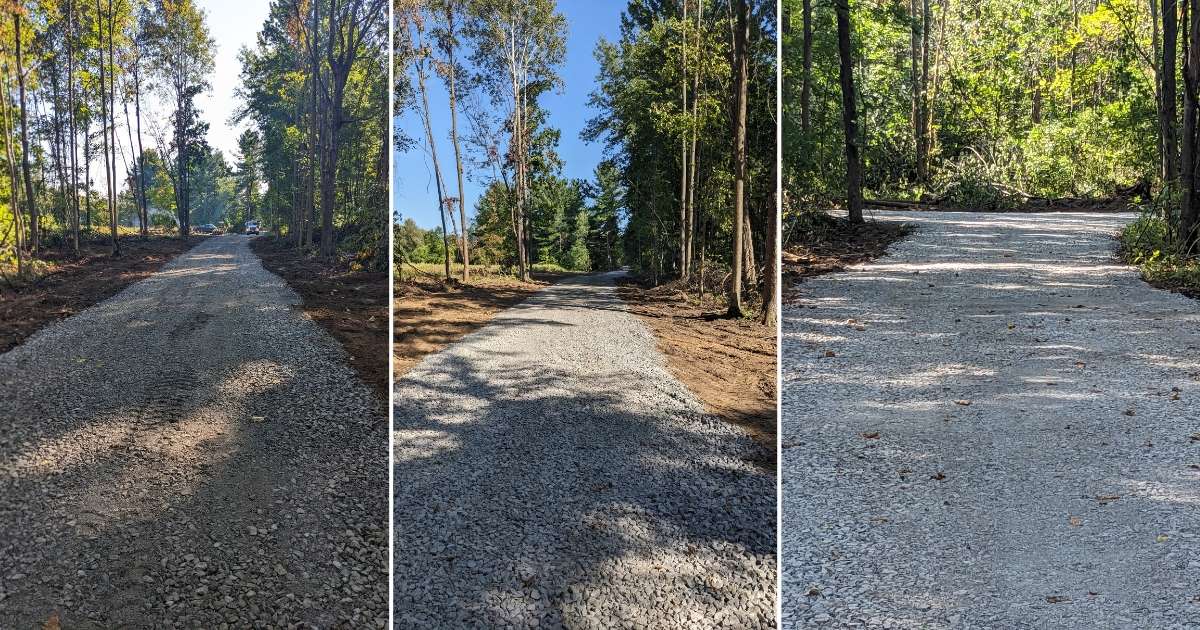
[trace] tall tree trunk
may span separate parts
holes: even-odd
[[[680,136],[680,165],[679,226],[680,231],[678,252],[680,277],[686,282],[688,278],[687,259],[688,178],[689,172],[688,138],[686,134]],[[685,114],[688,110],[687,41],[687,19],[688,15],[687,6],[688,0],[682,0],[682,11],[681,32],[684,40],[680,47],[681,55],[681,114]]]
[[[15,238],[14,242],[18,268],[18,276],[24,278],[27,270],[25,249],[26,245],[24,233],[25,229],[22,213],[20,209],[19,186],[16,165],[16,156],[12,145],[13,127],[10,117],[11,103],[8,80],[8,66],[4,63],[4,72],[0,86],[0,112],[3,118],[3,124],[4,142],[8,168],[10,197],[10,208],[13,218]]]
[[[766,233],[765,272],[761,295],[763,306],[761,318],[761,322],[768,325],[775,326],[777,317],[777,309],[779,246],[779,209],[777,192],[780,188],[778,165],[776,161],[772,169],[773,173],[772,179],[776,185],[771,194],[767,214]]]
[[[1198,112],[1197,91],[1200,87],[1200,0],[1188,0],[1184,10],[1187,17],[1187,36],[1185,40],[1186,53],[1184,65],[1184,108],[1181,164],[1182,178],[1182,200],[1180,212],[1179,231],[1184,252],[1190,256],[1197,240],[1197,222],[1200,217],[1200,200],[1197,195],[1197,122]]]
[[[90,117],[85,119],[83,156],[84,160],[84,186],[85,224],[90,231],[92,225],[91,190],[92,181],[90,176],[91,172],[90,167],[93,155],[90,131],[91,121]]]
[[[451,278],[450,252],[448,236],[446,225],[446,202],[444,192],[442,176],[436,148],[436,140],[430,120],[430,109],[425,80],[425,74],[422,61],[419,57],[414,62],[422,104],[421,113],[434,170],[434,175],[443,235],[444,255],[444,273],[447,280]],[[418,32],[418,43],[421,37]]]
[[[728,313],[730,317],[741,317],[743,313],[742,299],[743,263],[743,235],[746,211],[745,204],[745,194],[747,170],[747,137],[748,79],[749,53],[748,49],[749,29],[747,0],[737,0],[733,53],[734,84],[736,102],[734,128],[734,221],[732,273],[729,296]]]
[[[74,0],[68,0],[67,7],[67,33],[66,38],[67,46],[68,90],[68,127],[70,155],[69,159],[71,192],[69,198],[71,213],[72,245],[74,254],[77,258],[80,254],[79,240],[80,236],[80,221],[78,167],[77,124],[75,98],[74,63]]]
[[[116,87],[115,83],[117,67],[115,60],[115,45],[114,41],[115,17],[112,0],[107,2],[108,20],[108,43],[109,65],[108,77],[109,83],[108,96],[109,100],[108,107],[110,146],[111,154],[110,201],[111,223],[115,237],[119,219],[117,199],[118,178],[117,173],[117,156],[119,147],[115,130],[116,124],[115,95]],[[119,239],[115,248],[115,253],[119,255]]]
[[[802,80],[800,100],[801,114],[801,129],[803,134],[807,135],[811,128],[811,100],[812,86],[813,52],[812,13],[811,0],[803,0],[802,5]]]
[[[835,0],[839,54],[840,62],[839,76],[842,96],[842,101],[847,187],[847,206],[850,222],[855,223],[863,223],[863,203],[861,161],[858,144],[858,128],[851,42],[851,27],[848,0]]]
[[[99,65],[100,98],[101,104],[101,132],[103,139],[103,143],[106,189],[108,200],[107,206],[109,214],[110,232],[112,251],[112,255],[116,256],[120,254],[115,206],[113,202],[110,159],[109,132],[108,126],[110,121],[109,110],[108,85],[105,56],[104,31],[103,15],[99,0],[96,3],[98,32],[100,36]]]
[[[29,148],[25,82],[22,51],[20,10],[13,13],[15,36],[15,56],[19,95],[19,108],[21,127],[21,160],[26,200],[29,207],[30,223],[30,248],[34,255],[38,254],[40,247],[40,219],[38,205],[34,194],[29,161]]]
[[[140,221],[142,225],[141,233],[143,238],[147,238],[149,223],[145,175],[145,156],[142,136],[140,104],[140,76],[139,63],[134,63],[133,69],[135,114],[137,145],[137,176],[138,198],[140,214]],[[135,46],[139,46],[138,55],[139,62],[141,57],[140,42],[135,42]]]
[[[461,150],[457,130],[457,67],[455,57],[455,48],[457,44],[455,28],[455,11],[458,4],[448,1],[445,6],[449,41],[447,45],[449,99],[451,123],[451,138],[454,149],[458,192],[458,203],[461,232],[462,279],[464,283],[470,280],[470,251],[466,212],[466,206],[463,168],[461,156]]]
[[[1178,0],[1163,0],[1162,11],[1162,59],[1160,76],[1161,86],[1162,112],[1160,119],[1160,132],[1163,136],[1164,166],[1164,184],[1170,190],[1172,195],[1177,194],[1179,185],[1178,178],[1177,107],[1176,59],[1178,48]]]
[[[697,182],[697,156],[698,134],[697,124],[698,118],[698,105],[701,97],[700,88],[700,66],[699,61],[701,53],[702,24],[703,2],[697,2],[697,9],[695,19],[696,39],[695,58],[697,62],[693,75],[691,121],[690,164],[687,205],[686,246],[685,258],[687,273],[691,275],[694,257],[694,235],[697,212],[695,202]]]

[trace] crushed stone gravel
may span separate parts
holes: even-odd
[[[626,310],[613,285],[616,274],[599,274],[564,280],[499,314],[486,326],[419,363],[396,384],[394,441],[395,627],[774,628],[776,601],[775,474],[755,465],[759,447],[740,430],[706,413],[694,396],[668,373],[651,333]]]
[[[1061,214],[885,213],[879,220],[908,222],[917,230],[883,257],[845,272],[809,279],[797,286],[797,301],[783,313],[782,506],[782,625],[794,628],[1200,628],[1200,304],[1148,286],[1134,269],[1115,262],[1115,235],[1134,215]]]
[[[241,235],[213,238],[110,299],[41,331],[0,358],[0,617],[3,627],[39,627],[57,612],[63,628],[164,627],[243,628],[290,627],[385,627],[387,619],[387,428],[384,407],[348,367],[341,347],[296,308],[300,298],[279,278],[265,271]]]

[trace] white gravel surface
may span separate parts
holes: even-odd
[[[607,273],[564,281],[497,315],[488,325],[419,364],[397,383],[395,394],[395,607],[397,628],[499,627],[642,628],[761,628],[774,626],[776,574],[775,473],[761,468],[759,447],[739,430],[705,413],[699,402],[670,375],[649,331],[625,309]]]
[[[38,628],[57,610],[63,628],[150,628],[383,627],[387,617],[387,429],[382,404],[345,364],[347,357],[335,341],[296,308],[300,298],[279,278],[265,271],[242,235],[214,237],[114,297],[41,331],[0,359],[0,628]]]
[[[785,628],[1200,628],[1200,303],[1146,285],[1134,269],[1116,264],[1114,236],[1132,215],[1060,214],[884,213],[880,220],[909,222],[918,230],[880,259],[846,272],[814,278],[797,286],[798,300],[784,309],[783,378],[783,618]]]

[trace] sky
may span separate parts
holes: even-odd
[[[269,12],[269,0],[199,0],[196,4],[204,10],[211,37],[214,41],[214,71],[209,77],[211,88],[196,99],[204,121],[210,124],[207,138],[210,145],[224,154],[227,161],[232,164],[237,151],[237,138],[250,122],[233,125],[230,120],[241,104],[241,99],[234,93],[240,82],[241,68],[237,53],[244,46],[252,48]],[[165,102],[159,93],[143,94],[143,144],[146,149],[156,147],[152,129],[157,128],[169,131],[172,104]],[[124,191],[126,184],[123,173],[127,167],[124,161],[132,158],[121,103],[117,104],[117,141],[120,146],[118,160],[118,191]],[[102,191],[104,187],[103,156],[98,154],[93,161],[92,188]]]
[[[254,47],[257,35],[268,16],[269,0],[199,0],[197,4],[207,12],[207,22],[212,39],[216,42],[214,72],[210,77],[211,89],[196,100],[204,118],[210,125],[208,140],[213,147],[222,151],[227,159],[231,161],[236,153],[237,138],[249,123],[234,127],[229,120],[241,103],[234,91],[240,83],[241,65],[238,59],[238,52],[243,47]]]
[[[587,144],[578,137],[585,124],[598,113],[587,106],[598,69],[593,53],[597,42],[602,37],[614,42],[619,36],[620,17],[626,3],[613,0],[559,0],[557,9],[565,16],[568,30],[565,63],[557,70],[564,83],[561,91],[543,96],[541,102],[549,114],[549,125],[562,131],[558,151],[563,163],[563,176],[569,179],[590,179],[603,156],[603,143]],[[425,135],[421,118],[416,112],[409,111],[396,118],[395,124],[418,143],[406,153],[394,155],[393,190],[395,210],[424,228],[440,227],[441,223],[431,161],[424,141]],[[453,168],[453,146],[449,139],[448,95],[439,77],[432,76],[427,80],[438,158],[443,170],[443,179],[457,194]],[[469,221],[487,178],[474,181],[468,176],[464,182]],[[469,127],[460,112],[459,130],[461,137]],[[491,103],[485,95],[480,102]],[[398,73],[407,69],[397,68]]]

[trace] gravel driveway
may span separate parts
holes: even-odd
[[[211,238],[149,277],[108,300],[42,331],[0,358],[0,617],[2,627],[39,627],[57,610],[64,628],[165,627],[241,628],[309,624],[322,627],[382,627],[387,613],[386,563],[387,431],[382,406],[344,363],[346,356],[336,342],[295,308],[300,299],[279,278],[265,271],[241,235]]]
[[[488,325],[411,369],[395,390],[395,627],[754,628],[775,626],[775,471],[761,468],[759,447],[739,430],[705,413],[695,398],[668,373],[650,332],[625,309],[613,286],[614,273],[576,278],[548,287],[525,302],[497,315]]]
[[[1200,628],[1200,303],[1146,285],[1133,269],[1114,262],[1115,235],[1132,215],[928,213],[884,213],[880,219],[913,223],[918,230],[873,264],[799,284],[797,302],[785,308],[783,356],[783,615],[785,627],[960,628]]]

